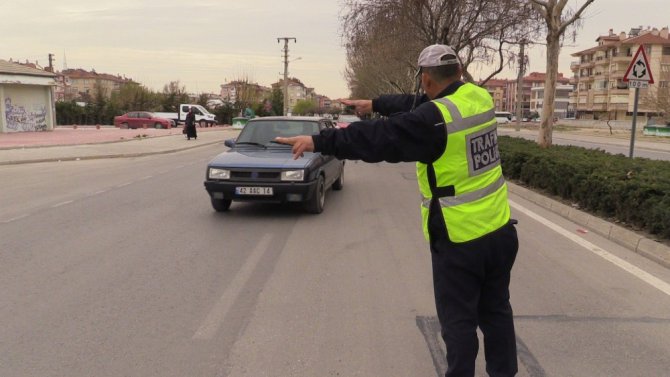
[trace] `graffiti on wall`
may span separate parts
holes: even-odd
[[[34,104],[28,107],[20,105],[13,105],[10,96],[5,99],[5,108],[6,130],[9,132],[34,131],[47,131],[47,110],[45,104]]]

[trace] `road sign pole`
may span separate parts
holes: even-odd
[[[633,158],[636,129],[637,114],[638,112],[639,90],[640,90],[637,86],[635,89],[634,104],[632,124],[632,131],[631,135],[630,144],[629,158]]]

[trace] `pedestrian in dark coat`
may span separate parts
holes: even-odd
[[[190,107],[185,119],[185,130],[187,141],[191,138],[197,139],[197,133],[195,123],[196,125],[195,118],[194,107]]]

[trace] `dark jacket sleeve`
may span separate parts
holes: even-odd
[[[419,106],[412,112],[405,112],[386,118],[351,123],[348,127],[340,129],[327,129],[318,134],[313,136],[315,151],[345,159],[362,160],[368,162],[406,162],[419,161],[425,163],[430,163],[437,159],[443,152],[446,145],[446,136],[443,119],[438,109],[433,103],[428,102]]]
[[[411,110],[413,105],[417,107],[421,104],[429,100],[425,94],[420,96],[399,94],[394,95],[382,95],[372,100],[372,107],[373,111],[385,116],[393,116],[403,112],[407,112]]]

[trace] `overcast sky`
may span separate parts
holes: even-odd
[[[48,66],[48,53],[54,53],[56,70],[62,70],[65,62],[68,68],[94,69],[98,72],[124,75],[158,91],[168,82],[178,80],[191,92],[219,92],[221,84],[231,80],[247,78],[262,85],[268,86],[283,76],[282,43],[277,42],[278,37],[295,37],[298,41],[289,43],[289,73],[320,94],[335,98],[348,97],[348,90],[343,75],[346,62],[341,36],[341,0],[66,0],[0,0],[0,42],[0,59],[31,60]],[[583,27],[578,32],[577,42],[562,49],[560,69],[566,76],[570,76],[571,53],[595,46],[595,39],[612,28],[617,33],[640,25],[662,27],[670,24],[670,0],[596,0],[587,11]],[[530,71],[545,72],[544,47],[537,46],[530,53]],[[498,78],[513,78],[513,72],[506,71]],[[483,69],[473,74],[475,78],[487,74]],[[572,4],[584,2],[571,0]]]

